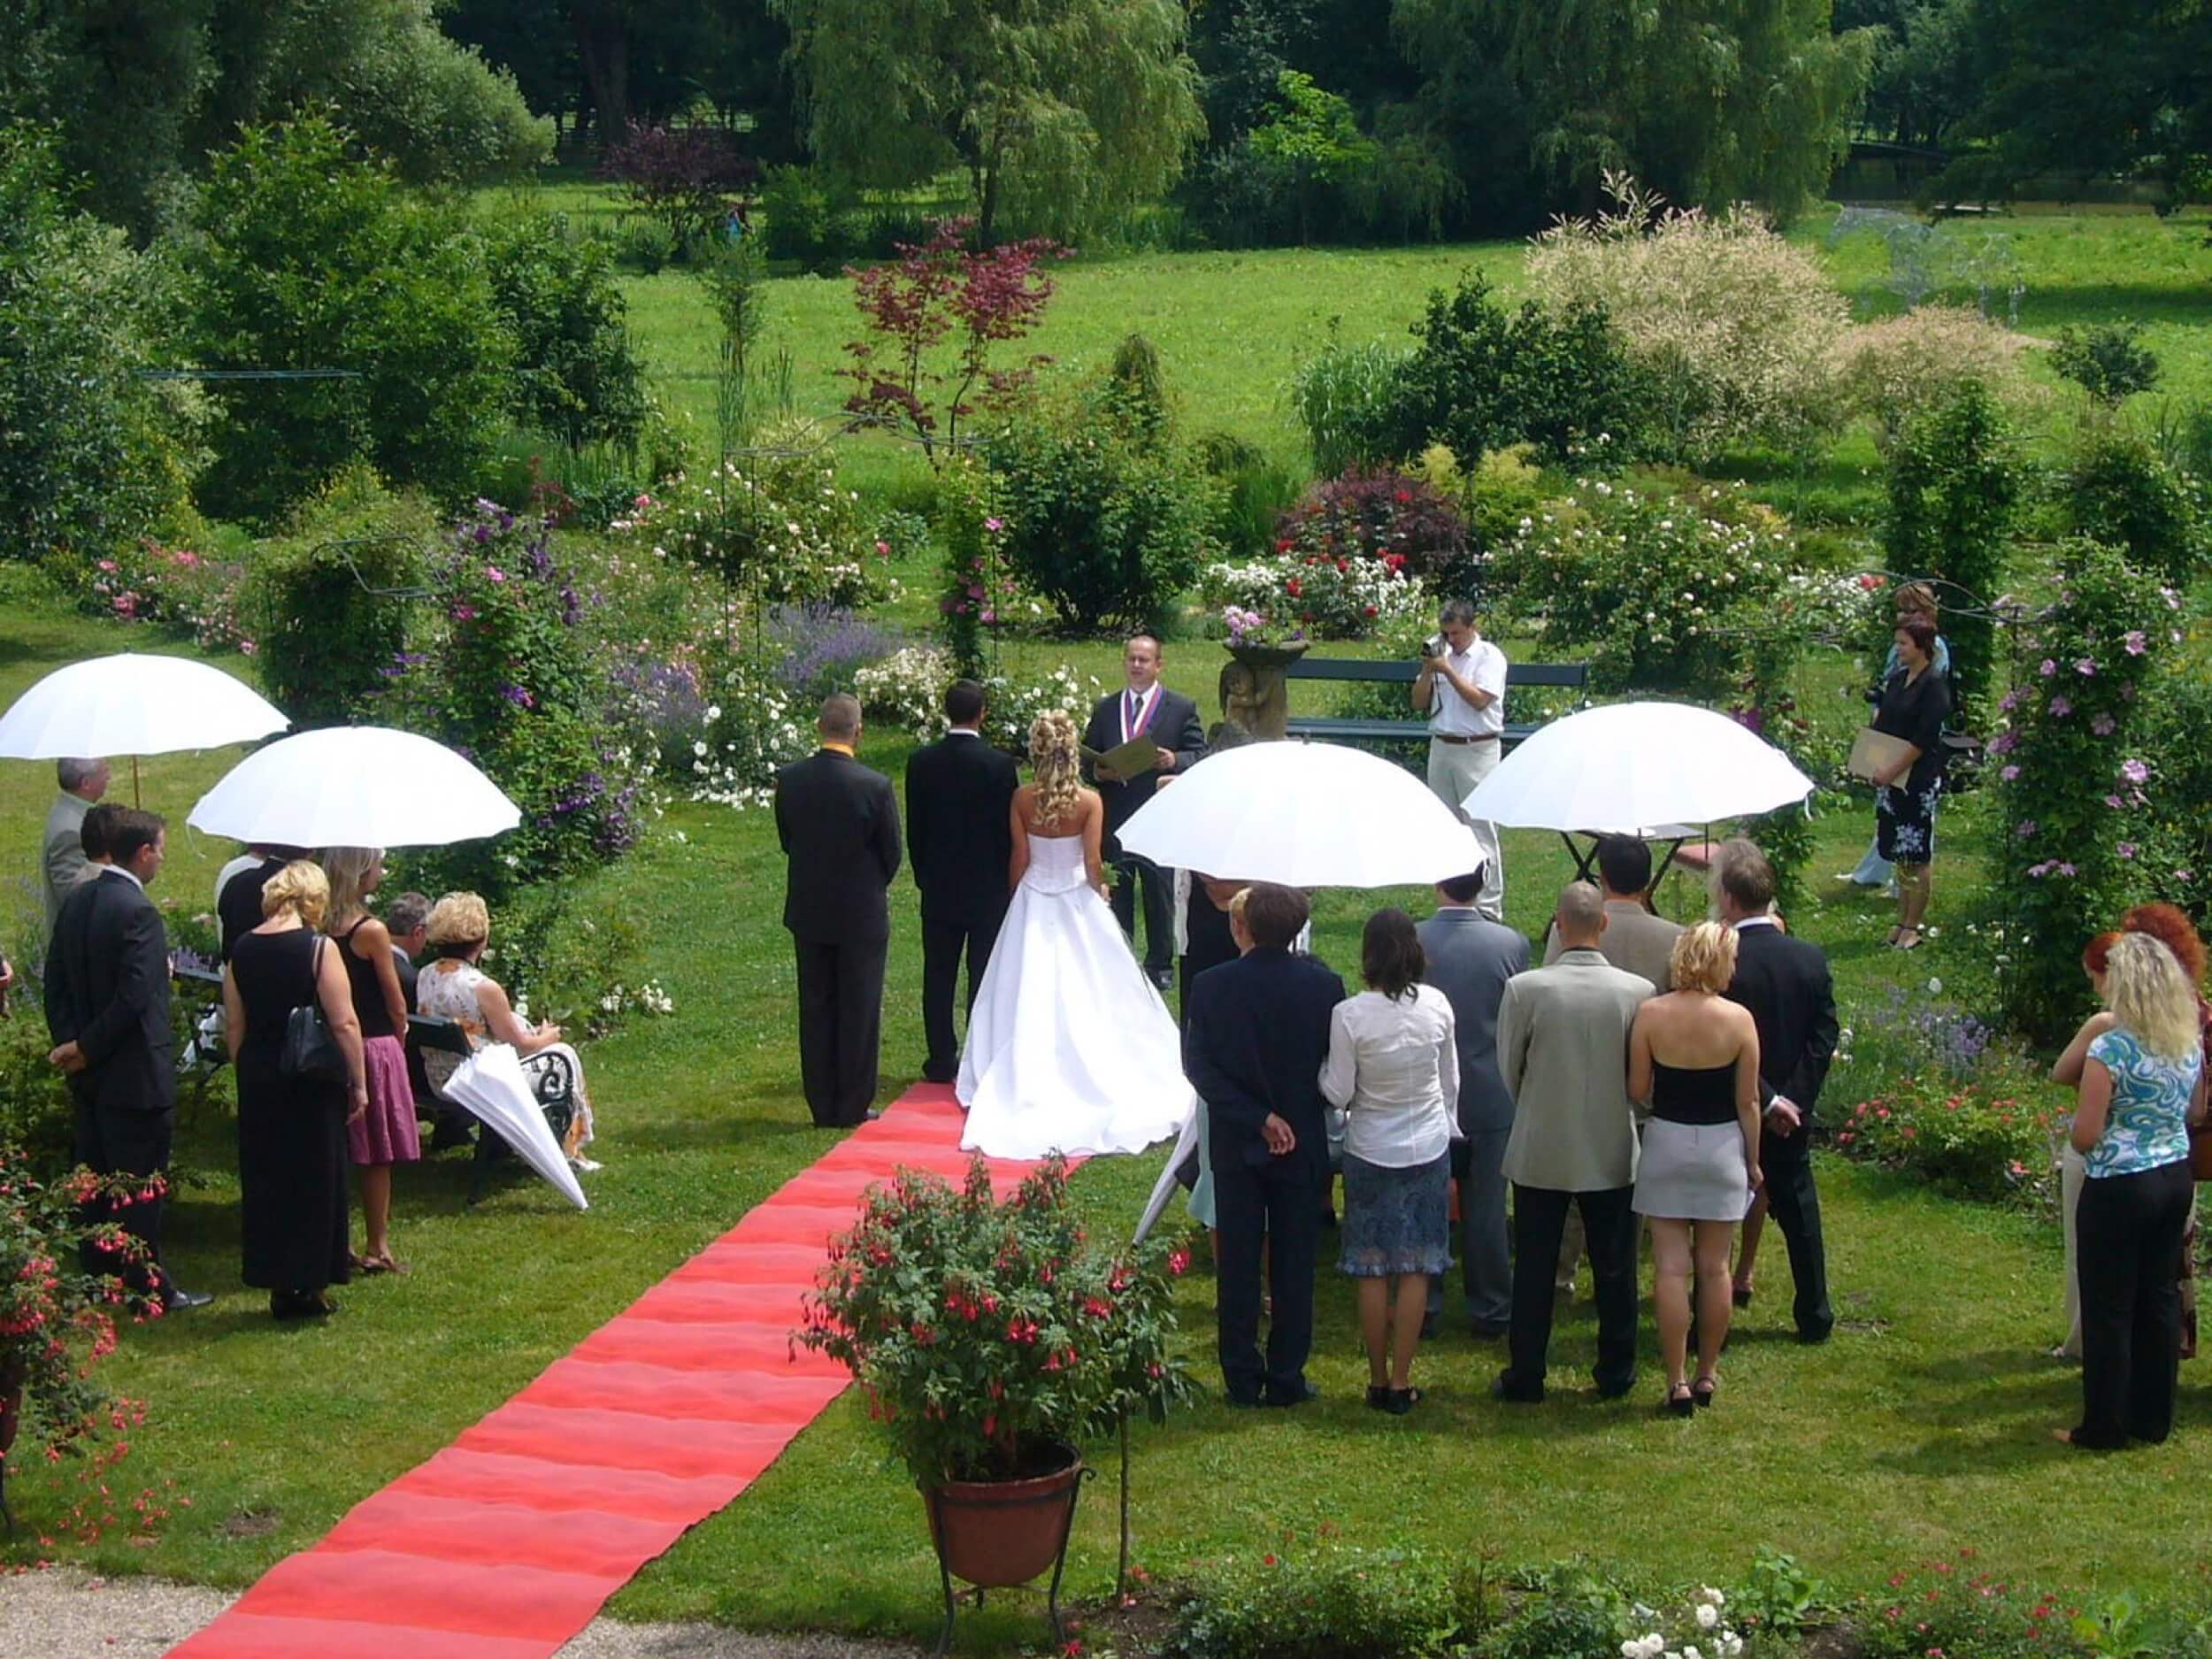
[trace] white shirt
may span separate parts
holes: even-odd
[[[1441,662],[1480,689],[1491,694],[1492,702],[1478,710],[1456,688],[1438,676],[1431,680],[1432,707],[1430,728],[1432,734],[1467,736],[1499,736],[1503,731],[1509,662],[1501,649],[1478,634],[1465,653],[1448,650]]]
[[[1330,1052],[1318,1079],[1321,1091],[1333,1104],[1348,1110],[1345,1151],[1374,1165],[1398,1168],[1425,1164],[1445,1154],[1456,1130],[1456,1102],[1460,1086],[1454,1018],[1449,1002],[1438,988],[1417,985],[1412,999],[1393,999],[1375,991],[1363,992],[1338,1004],[1332,1014]]]

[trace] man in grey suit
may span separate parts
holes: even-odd
[[[1638,1151],[1634,1113],[1626,1094],[1628,1038],[1639,1006],[1655,993],[1652,982],[1608,964],[1599,947],[1609,923],[1599,888],[1578,881],[1563,890],[1554,919],[1563,949],[1556,964],[1516,977],[1506,988],[1497,1023],[1500,1072],[1517,1105],[1504,1167],[1514,1188],[1515,1266],[1509,1365],[1493,1389],[1502,1400],[1532,1402],[1542,1399],[1553,1311],[1553,1270],[1570,1206],[1581,1213],[1593,1270],[1598,1316],[1596,1385],[1601,1398],[1618,1397],[1633,1385],[1637,1339],[1636,1223],[1631,1204]]]
[[[1663,992],[1671,988],[1671,957],[1674,944],[1685,930],[1680,925],[1659,917],[1648,910],[1644,901],[1653,876],[1648,846],[1632,836],[1609,835],[1599,841],[1595,859],[1608,925],[1598,948],[1608,963],[1645,979]],[[1547,967],[1557,962],[1565,949],[1555,926],[1548,940],[1544,961]]]
[[[86,811],[105,794],[110,780],[110,767],[105,760],[64,758],[56,763],[59,795],[47,815],[42,843],[42,864],[46,933],[50,940],[62,904],[81,880],[88,861],[81,840],[81,828]]]
[[[1510,1321],[1512,1286],[1503,1161],[1515,1110],[1499,1071],[1496,1040],[1497,1013],[1509,980],[1530,967],[1531,946],[1525,934],[1484,916],[1477,907],[1485,879],[1480,868],[1438,885],[1438,910],[1417,929],[1428,962],[1425,979],[1445,995],[1454,1011],[1460,1081],[1458,1109],[1465,1166],[1460,1179],[1463,1267],[1468,1320],[1476,1337],[1494,1340],[1506,1336]]]

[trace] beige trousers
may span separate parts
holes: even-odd
[[[1494,921],[1503,920],[1504,877],[1501,847],[1495,825],[1467,818],[1460,804],[1497,766],[1502,757],[1502,744],[1495,741],[1465,744],[1444,742],[1432,738],[1429,746],[1426,777],[1429,787],[1471,828],[1476,845],[1476,855],[1484,865],[1484,885],[1476,902],[1479,911]]]

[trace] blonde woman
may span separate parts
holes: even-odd
[[[1104,815],[1100,795],[1081,783],[1078,729],[1067,712],[1054,710],[1038,717],[1029,733],[1033,780],[1017,790],[1010,810],[1013,847],[1009,874],[1011,900],[972,1010],[956,1094],[970,1114],[962,1145],[1000,1156],[1133,1151],[1177,1133],[1192,1108],[1192,1092],[1181,1071],[1178,1025],[1133,956],[1109,905],[1102,855]]]
[[[350,1269],[346,1171],[348,1126],[365,1114],[369,1101],[363,1048],[348,975],[331,943],[318,932],[326,918],[330,887],[322,870],[308,860],[284,864],[261,888],[264,922],[234,940],[224,977],[226,1040],[237,1079],[243,1283],[271,1292],[271,1315],[279,1320],[325,1317],[334,1310],[324,1294],[329,1285],[347,1282]],[[344,1077],[338,1080],[287,1078],[279,1065],[290,1015],[302,1006],[319,1008],[344,1059]]]
[[[2133,1440],[2160,1443],[2171,1430],[2180,1346],[2179,1252],[2194,1193],[2189,1165],[2188,1127],[2204,1118],[2205,1091],[2197,994],[2171,949],[2147,933],[2123,933],[2108,948],[2101,989],[2113,1023],[2087,1044],[2070,1140],[2085,1162],[2085,1179],[2076,1210],[2077,1264],[2082,1329],[2083,1410],[2078,1425],[2055,1437],[2086,1449],[2116,1448]]]
[[[491,1041],[513,1047],[527,1071],[557,1059],[565,1064],[573,1085],[574,1111],[563,1150],[576,1167],[588,1171],[600,1166],[581,1156],[581,1148],[595,1138],[593,1117],[580,1055],[563,1041],[562,1027],[548,1020],[532,1027],[519,1018],[505,989],[478,966],[489,941],[490,920],[486,902],[475,893],[457,892],[444,895],[433,908],[426,927],[426,949],[437,959],[418,975],[418,1012],[455,1021],[476,1041]],[[455,1056],[430,1050],[423,1055],[431,1082],[441,1089],[458,1062]]]
[[[1759,1040],[1750,1010],[1724,997],[1736,967],[1737,941],[1733,928],[1710,920],[1695,926],[1676,941],[1671,957],[1671,991],[1642,1003],[1631,1027],[1627,1094],[1653,1110],[1643,1133],[1632,1209],[1651,1220],[1661,1347],[1669,1378],[1664,1409],[1682,1417],[1712,1403],[1717,1386],[1717,1366],[1733,1310],[1729,1255],[1734,1231],[1759,1183]],[[1694,1381],[1686,1375],[1694,1285],[1698,1367]]]
[[[355,1264],[364,1271],[404,1273],[409,1270],[391,1254],[388,1232],[394,1163],[417,1161],[420,1156],[419,1130],[405,1051],[408,1007],[402,991],[390,933],[368,910],[367,902],[384,877],[384,856],[380,849],[326,848],[318,858],[330,886],[329,910],[324,923],[347,974],[363,1041],[368,1099],[366,1110],[349,1125],[349,1151],[359,1175],[366,1245]]]

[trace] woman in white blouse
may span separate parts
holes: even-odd
[[[1325,1098],[1348,1112],[1343,1164],[1345,1201],[1340,1271],[1356,1279],[1362,1334],[1370,1362],[1369,1406],[1403,1416],[1422,1398],[1409,1379],[1432,1278],[1448,1268],[1449,1141],[1455,1133],[1459,1083],[1453,1012],[1442,993],[1421,982],[1426,962],[1411,918],[1402,910],[1385,909],[1370,917],[1363,938],[1363,978],[1370,989],[1339,1004],[1333,1014],[1330,1051],[1319,1081]]]

